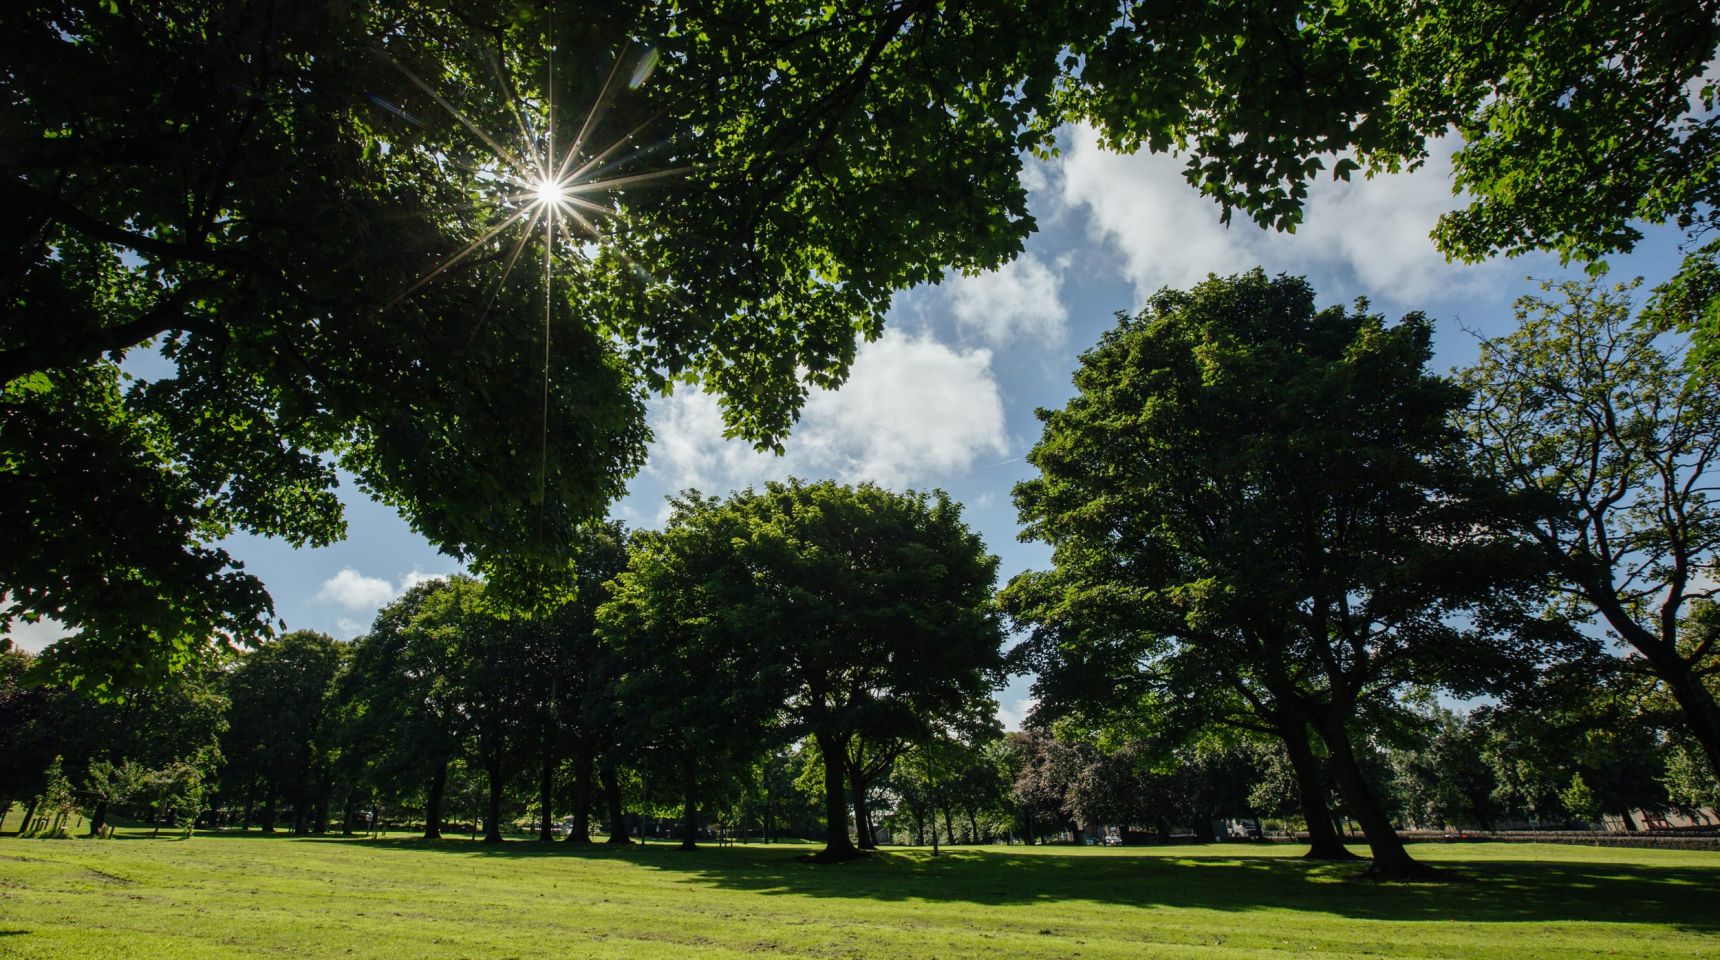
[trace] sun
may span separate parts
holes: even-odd
[[[544,178],[537,181],[533,186],[533,192],[538,203],[547,206],[559,206],[566,198],[567,192],[564,184],[556,180],[548,178]]]

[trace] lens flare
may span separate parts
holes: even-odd
[[[563,184],[551,179],[546,178],[540,180],[534,185],[533,190],[538,203],[544,205],[560,205],[566,198],[566,189]]]

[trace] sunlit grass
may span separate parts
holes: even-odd
[[[51,841],[0,839],[0,956],[30,958],[325,956],[371,958],[719,957],[761,954],[814,957],[1249,957],[1253,956],[1530,957],[1711,957],[1720,934],[1720,854],[1501,843],[1418,847],[1416,853],[1449,869],[1451,882],[1385,886],[1354,878],[1358,868],[1304,864],[1293,848],[1222,846],[1138,849],[963,847],[935,860],[925,850],[889,851],[868,861],[828,868],[796,861],[805,848],[754,845],[681,853],[668,843],[620,849],[512,842],[496,848],[464,841],[297,839],[253,834],[173,840]]]

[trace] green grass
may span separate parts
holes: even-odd
[[[1446,868],[1453,879],[1437,884],[1384,885],[1357,879],[1357,867],[1304,864],[1291,848],[1222,846],[1138,849],[966,848],[934,860],[924,851],[892,851],[859,863],[826,868],[796,862],[806,848],[747,846],[682,853],[669,846],[575,849],[520,841],[493,848],[464,841],[298,839],[250,834],[174,840],[0,840],[0,958],[203,958],[270,957],[434,958],[725,957],[760,954],[814,957],[1468,957],[1714,957],[1720,954],[1720,854],[1498,843],[1420,846],[1416,855]]]

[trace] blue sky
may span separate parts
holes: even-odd
[[[1470,266],[1447,264],[1426,236],[1439,212],[1452,208],[1447,143],[1421,171],[1342,184],[1322,181],[1312,192],[1304,225],[1295,235],[1263,232],[1249,223],[1219,224],[1219,209],[1187,186],[1173,157],[1103,153],[1086,130],[1069,129],[1061,156],[1048,163],[1030,162],[1026,179],[1039,229],[1020,258],[998,271],[899,294],[883,338],[862,347],[849,381],[840,391],[814,393],[781,459],[723,439],[715,401],[693,389],[652,401],[650,461],[613,512],[633,526],[660,525],[665,495],[690,486],[715,494],[791,474],[810,479],[871,480],[896,489],[941,487],[966,505],[966,516],[1001,560],[1000,581],[1048,561],[1048,548],[1019,543],[1010,487],[1031,473],[1022,457],[1038,437],[1034,409],[1066,402],[1077,355],[1113,323],[1115,311],[1136,311],[1150,292],[1255,267],[1308,276],[1323,306],[1364,296],[1390,318],[1420,309],[1436,320],[1436,368],[1442,371],[1474,360],[1476,337],[1508,331],[1513,300],[1536,289],[1525,277],[1552,278],[1577,272],[1541,255]],[[295,550],[282,542],[236,536],[226,547],[266,583],[288,628],[321,629],[345,640],[365,630],[376,609],[418,579],[458,570],[460,565],[414,534],[391,509],[372,502],[347,481],[348,539],[328,548]],[[1679,233],[1654,229],[1631,256],[1612,259],[1614,280],[1643,275],[1652,285],[1677,268]],[[1000,716],[1013,727],[1028,706],[1028,679],[1020,678],[1000,695]],[[47,623],[18,632],[21,644],[37,648],[54,634]]]

